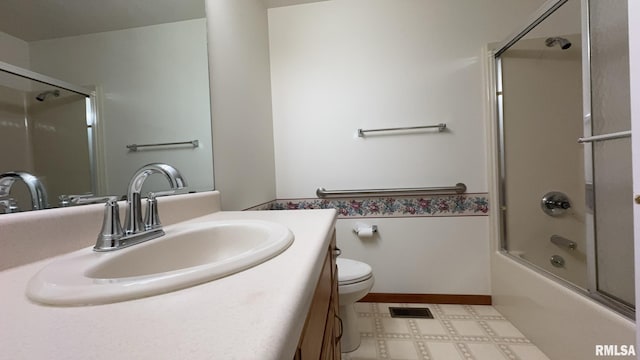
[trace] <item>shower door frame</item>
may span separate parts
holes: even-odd
[[[497,128],[498,186],[499,212],[499,249],[500,253],[548,278],[552,279],[564,286],[597,302],[631,319],[635,319],[635,309],[621,302],[598,291],[598,280],[594,209],[591,213],[585,210],[585,223],[587,274],[587,289],[583,288],[530,262],[509,253],[506,235],[506,176],[504,120],[503,106],[502,61],[500,55],[542,22],[569,0],[547,0],[529,19],[526,25],[497,45],[490,53],[490,64],[493,74],[493,93],[495,98]],[[589,10],[589,0],[580,0],[581,10],[582,66],[583,137],[588,137],[592,135],[591,111],[591,64]],[[591,143],[584,143],[585,194],[587,207],[595,208],[595,203],[588,199],[595,199],[593,183],[593,147]]]

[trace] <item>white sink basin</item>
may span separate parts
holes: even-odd
[[[46,266],[29,281],[26,294],[33,301],[53,305],[85,305],[117,302],[165,293],[203,283],[245,270],[273,258],[289,247],[294,237],[289,229],[277,223],[255,220],[230,220],[174,225],[165,228],[166,235],[150,241],[119,250],[99,253],[87,248],[65,255]]]

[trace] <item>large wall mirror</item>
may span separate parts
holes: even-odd
[[[188,191],[213,190],[213,167],[205,9],[203,0],[174,1],[170,0],[125,0],[97,2],[70,0],[64,2],[7,0],[0,3],[0,61],[40,76],[88,90],[93,96],[86,96],[51,83],[29,80],[4,72],[0,74],[0,146],[3,153],[0,172],[28,172],[41,180],[48,193],[48,207],[60,206],[59,196],[92,193],[96,195],[125,195],[131,175],[143,165],[155,162],[169,163],[181,171],[188,183]],[[31,210],[27,187],[17,178],[9,192],[21,210]],[[144,192],[167,189],[166,179],[153,176],[145,184]],[[131,145],[150,145],[173,144],[165,146],[131,147]],[[95,111],[97,118],[91,119],[91,111]]]

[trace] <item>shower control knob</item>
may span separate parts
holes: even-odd
[[[544,195],[541,201],[541,207],[543,211],[547,214],[551,216],[559,216],[564,214],[571,206],[570,200],[566,194],[559,192],[554,191],[548,193]]]
[[[549,209],[559,208],[564,209],[569,209],[571,206],[569,202],[567,201],[554,201],[548,200],[546,201],[545,202],[545,206]]]

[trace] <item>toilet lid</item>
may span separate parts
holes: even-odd
[[[343,285],[350,284],[365,280],[372,276],[372,268],[368,264],[358,261],[350,259],[341,258],[337,258],[336,262],[338,269],[338,282]]]

